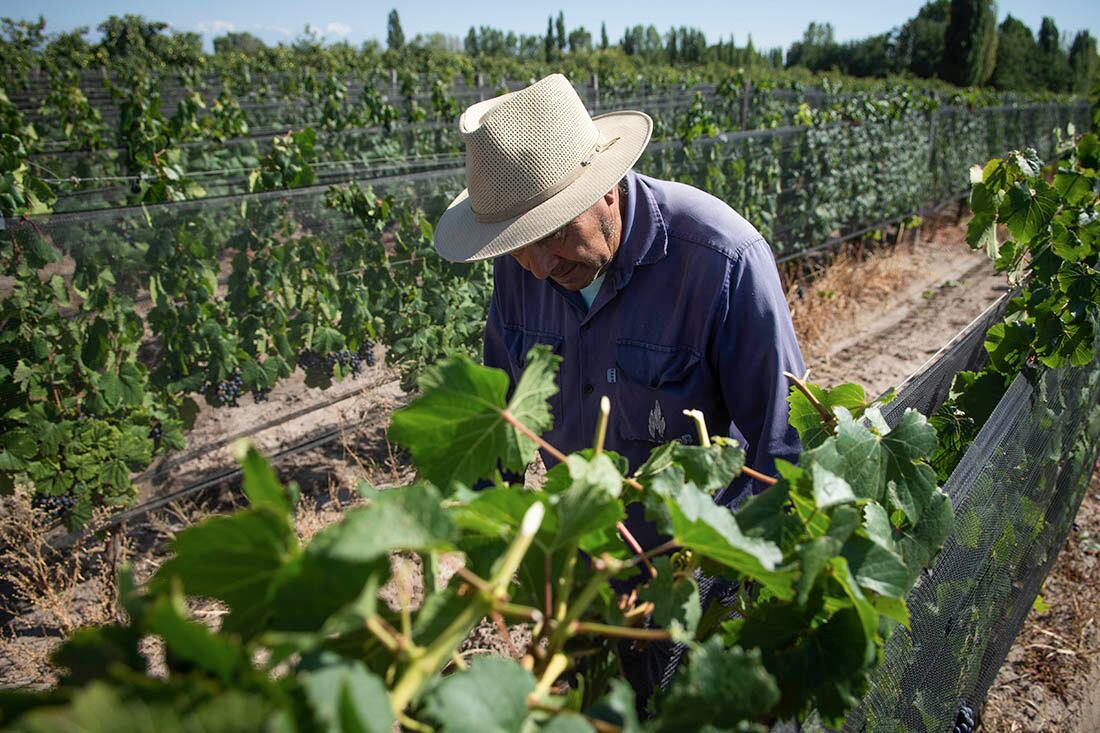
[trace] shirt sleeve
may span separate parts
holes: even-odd
[[[788,381],[783,375],[784,370],[801,375],[805,368],[771,249],[765,240],[759,239],[749,245],[730,263],[725,291],[720,299],[715,343],[719,379],[724,401],[731,418],[728,434],[746,446],[746,465],[763,473],[775,476],[775,458],[796,462],[801,451],[797,431],[788,424]],[[735,505],[750,493],[760,493],[766,485],[742,475],[716,498],[720,504]]]

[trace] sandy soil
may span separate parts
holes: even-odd
[[[982,254],[971,252],[961,240],[965,230],[953,221],[925,227],[917,242],[874,253],[845,252],[807,282],[796,276],[789,289],[789,303],[813,380],[824,383],[861,382],[873,395],[901,382],[1005,291],[1006,286]],[[253,439],[269,455],[307,437],[338,429],[338,440],[287,457],[276,466],[282,480],[297,480],[306,498],[298,513],[298,532],[305,538],[336,519],[356,498],[355,487],[363,478],[380,487],[408,482],[411,471],[384,438],[391,412],[407,400],[391,372],[380,366],[325,392],[309,389],[299,377],[282,383],[265,403],[254,405],[247,395],[238,409],[201,410],[184,457],[174,457],[153,468],[142,484],[142,500],[163,495],[201,477],[217,475],[232,465],[227,448],[232,436],[284,418],[319,399],[335,399],[330,406],[261,430]],[[239,496],[231,482],[166,506],[125,530],[103,538],[90,538],[63,555],[51,552],[12,506],[2,507],[24,533],[0,525],[0,534],[17,541],[23,557],[2,559],[7,566],[25,568],[14,584],[22,593],[0,585],[0,606],[12,606],[15,615],[0,619],[0,686],[46,686],[55,680],[47,654],[73,627],[104,622],[113,617],[113,569],[119,562],[130,560],[141,578],[148,577],[164,558],[167,543],[176,532],[210,513],[232,510]],[[1073,535],[1043,595],[1055,613],[1066,605],[1056,601],[1062,561],[1076,562],[1100,538],[1100,486],[1090,492],[1090,528]],[[507,653],[522,645],[524,629],[513,628],[507,641],[491,622],[480,625],[463,646],[462,654]],[[1067,692],[1080,719],[1100,720],[1100,701],[1093,683],[1091,699],[1080,684]],[[1004,721],[1019,713],[1024,695],[1000,692],[1007,683],[998,678],[988,708],[1003,711]],[[416,596],[416,589],[395,584],[382,594],[390,604]],[[404,568],[395,577],[415,580],[420,569],[412,559],[394,558]],[[219,608],[196,608],[199,617],[217,619]],[[1049,728],[990,728],[986,730],[1044,730]],[[1100,731],[1100,723],[1094,726],[1065,730]],[[1091,577],[1095,579],[1096,557],[1092,554]],[[1087,679],[1083,668],[1074,673],[1083,681]],[[1029,643],[1026,630],[1017,647]],[[1017,663],[1011,654],[1008,669]]]
[[[1052,730],[1070,733],[1095,733],[1100,730],[1100,591],[1100,471],[1093,477],[1072,529],[1040,594],[1046,608],[1032,610],[991,688],[981,715],[983,730],[992,733],[1045,733]]]

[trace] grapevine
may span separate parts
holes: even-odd
[[[688,649],[668,689],[657,694],[648,728],[667,731],[707,724],[724,730],[816,715],[838,725],[860,691],[891,628],[908,622],[905,595],[952,528],[951,502],[935,487],[926,459],[936,437],[923,418],[910,410],[892,431],[854,384],[827,391],[798,381],[790,414],[807,447],[797,466],[782,463],[777,483],[735,512],[714,504],[711,495],[743,470],[744,454],[734,443],[701,435],[700,446],[665,445],[633,470],[599,443],[550,469],[544,489],[526,490],[501,484],[476,494],[464,487],[478,476],[523,467],[549,424],[557,358],[538,346],[509,398],[507,375],[458,357],[435,365],[421,376],[421,397],[394,415],[389,436],[408,449],[421,477],[416,483],[382,492],[362,484],[365,503],[302,546],[292,528],[294,501],[253,448],[237,446],[251,507],[186,529],[174,541],[174,556],[140,589],[125,570],[119,582],[128,622],[77,632],[55,657],[70,673],[58,691],[0,698],[17,730],[54,718],[82,724],[91,700],[111,701],[100,724],[154,709],[164,720],[207,718],[256,725],[277,718],[302,725],[331,718],[341,689],[356,690],[341,718],[371,729],[444,727],[465,719],[482,726],[520,721],[538,730],[569,721],[579,730],[616,730],[633,725],[635,702],[630,686],[599,669],[617,664],[617,646],[602,639],[647,643],[675,639]],[[443,550],[461,554],[465,566],[447,582],[427,578],[427,596],[418,609],[391,610],[373,597],[392,572],[388,552],[418,553],[428,569]],[[454,667],[454,651],[479,620],[486,615],[531,624],[533,637],[521,660],[483,659]],[[671,539],[641,557],[615,531],[628,503],[640,500]],[[738,614],[698,607],[700,570],[734,581]],[[209,630],[187,617],[185,600],[196,595],[218,598],[230,609],[219,630]],[[145,635],[158,636],[169,649],[167,679],[147,679],[136,642]],[[113,655],[116,665],[79,665],[78,651]],[[613,593],[610,579],[635,579],[636,593]],[[647,612],[663,621],[659,628],[641,624]],[[660,553],[676,548],[675,564]]]

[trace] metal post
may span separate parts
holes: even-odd
[[[390,73],[391,93],[396,95],[398,87],[397,77],[397,73],[395,68],[390,68]]]
[[[600,106],[599,79],[597,72],[593,72],[591,76],[592,102],[594,111],[598,111]]]

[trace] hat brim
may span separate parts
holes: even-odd
[[[451,203],[440,219],[434,233],[434,244],[440,255],[451,262],[472,262],[492,258],[515,250],[546,237],[588,209],[617,184],[635,164],[649,142],[652,131],[652,120],[647,114],[636,111],[619,111],[593,117],[593,121],[599,130],[601,140],[620,139],[595,157],[574,182],[547,200],[518,216],[498,222],[484,223],[478,220],[470,205],[466,188]]]

